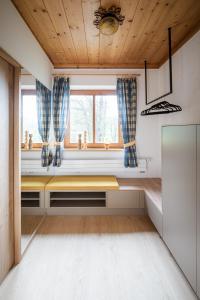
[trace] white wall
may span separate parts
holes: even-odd
[[[146,131],[144,145],[141,145],[139,150],[142,155],[145,155],[145,147],[148,147],[147,136],[151,139],[149,146],[149,154],[152,158],[151,173],[156,176],[161,176],[161,129],[162,125],[175,124],[191,124],[200,123],[200,31],[191,39],[173,55],[173,93],[164,99],[169,102],[180,105],[182,108],[181,112],[155,116],[141,117],[145,119],[145,124],[142,125],[143,129]],[[156,91],[156,86],[159,86],[159,94],[166,92],[168,81],[168,65],[166,62],[160,69],[158,75],[162,80],[157,79],[152,83],[151,89]],[[153,148],[155,152],[153,153]]]
[[[23,20],[10,0],[0,0],[0,47],[18,62],[22,66],[28,70],[33,76],[42,82],[46,86],[51,90],[52,84],[52,65],[49,59],[33,35],[28,27]]]
[[[162,125],[171,124],[181,124],[200,123],[200,31],[195,35],[173,55],[172,61],[173,67],[173,94],[160,100],[180,105],[182,108],[182,112],[173,113],[164,115],[142,116],[140,114],[143,109],[146,109],[145,103],[144,86],[144,70],[121,70],[120,74],[127,73],[138,73],[141,75],[137,77],[138,87],[138,107],[137,130],[137,149],[139,157],[146,157],[151,159],[148,165],[148,177],[161,177],[161,129]],[[152,99],[169,91],[169,74],[168,61],[158,70],[148,70],[148,81],[149,87],[148,91],[150,99]],[[101,85],[115,86],[116,82],[116,76],[98,76],[90,76],[85,78],[84,84],[97,85],[99,81]],[[75,76],[71,75],[71,83],[77,87],[82,82],[83,76]],[[119,70],[99,70],[98,72],[102,74],[113,73],[119,74]],[[70,70],[68,74],[73,74],[74,71]],[[87,73],[83,69],[82,73]],[[93,72],[97,73],[97,70]]]
[[[184,111],[175,113],[163,115],[145,116],[140,115],[141,111],[146,108],[145,104],[144,85],[144,70],[55,70],[53,71],[61,74],[65,73],[70,75],[72,88],[106,88],[115,88],[117,75],[108,75],[102,76],[102,74],[141,74],[137,77],[138,87],[138,106],[137,129],[137,148],[138,156],[142,158],[147,158],[148,162],[148,171],[144,174],[140,173],[137,174],[133,171],[121,167],[119,175],[125,177],[143,176],[154,177],[161,177],[161,126],[168,124],[177,124],[200,123],[200,31],[173,55],[173,94],[163,99],[169,102],[180,105]],[[149,92],[150,98],[156,97],[161,95],[168,91],[169,83],[168,64],[166,63],[158,70],[152,70],[148,71]],[[89,155],[94,160],[98,159],[99,154],[94,152],[85,153],[78,151],[73,153],[73,159],[87,160]],[[108,160],[117,159],[122,161],[122,153],[109,152]],[[67,151],[64,158],[66,158],[72,155]],[[103,155],[107,158],[106,151]],[[27,155],[29,155],[24,153],[22,157]],[[117,174],[117,170],[112,170]],[[36,157],[39,158],[39,153]],[[106,166],[105,171],[106,174]]]
[[[21,78],[20,82],[21,88],[22,90],[27,89],[36,89],[36,82],[35,77],[29,74],[27,75],[23,75],[23,73],[21,73]]]

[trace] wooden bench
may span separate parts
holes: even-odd
[[[79,191],[102,191],[113,190],[117,190],[119,189],[119,185],[115,176],[55,176],[47,183],[45,189],[48,190],[74,191],[72,190]]]
[[[115,176],[57,176],[53,177],[45,176],[22,176],[22,203],[30,206],[29,204],[33,203],[34,207],[22,207],[27,212],[39,213],[39,208],[45,211],[49,214],[145,214],[145,209],[148,214],[161,236],[162,236],[162,212],[161,189],[161,180],[159,179],[144,178],[134,179],[119,179],[117,180]]]
[[[159,178],[140,178],[138,179],[118,179],[120,186],[131,186],[135,188],[136,189],[142,189],[144,192],[145,208],[148,214],[155,226],[161,236],[162,236],[162,219],[163,215],[162,208],[161,187],[161,179]]]
[[[45,210],[45,189],[46,185],[50,180],[53,177],[49,176],[22,176],[21,179],[21,198],[22,214],[43,214]]]
[[[46,186],[45,206],[48,214],[121,214],[144,214],[144,198],[142,190],[136,191],[132,186],[128,189],[120,187],[118,182],[115,176],[58,176],[52,178]]]

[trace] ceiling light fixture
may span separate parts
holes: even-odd
[[[112,6],[108,9],[106,9],[102,7],[99,7],[99,9],[95,11],[94,16],[95,14],[96,19],[93,23],[102,34],[107,35],[113,35],[118,29],[120,24],[121,25],[122,25],[125,18],[125,16],[120,15],[121,9],[120,7]]]

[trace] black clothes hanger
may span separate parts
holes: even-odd
[[[171,94],[172,94],[173,90],[172,83],[172,58],[171,39],[171,28],[168,28],[168,44],[169,64],[169,78],[170,88],[169,92],[166,93],[152,100],[148,101],[148,97],[147,92],[148,88],[147,87],[147,62],[145,59],[145,101],[146,105],[151,104],[149,103],[155,102]],[[141,114],[142,116],[160,114],[165,114],[180,111],[182,111],[181,107],[177,105],[173,104],[170,104],[170,103],[166,101],[162,101],[152,106],[148,109],[142,111]]]
[[[162,114],[172,113],[175,112],[182,111],[182,109],[179,105],[171,104],[170,103],[166,101],[162,101],[152,106],[148,109],[142,111],[141,114],[143,116],[149,115]]]

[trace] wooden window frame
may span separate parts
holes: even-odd
[[[96,134],[95,133],[95,97],[99,95],[116,95],[116,91],[114,90],[71,90],[69,95],[89,95],[93,96],[93,141],[95,141]],[[68,122],[68,126],[66,132],[64,142],[64,147],[67,149],[77,149],[78,145],[77,143],[70,143],[70,119]],[[119,122],[118,129],[118,139],[119,143],[110,143],[109,145],[109,149],[122,149],[123,147],[123,141],[120,127],[120,123]],[[105,147],[105,143],[87,143],[87,149],[104,149]]]
[[[23,133],[24,135],[23,128],[23,96],[26,95],[36,95],[36,90],[34,89],[22,89],[21,92],[21,149],[25,149],[25,144],[23,142]],[[42,143],[33,143],[32,145],[33,149],[38,149],[42,148]]]
[[[93,139],[95,142],[95,97],[99,95],[116,95],[116,91],[114,90],[71,90],[69,95],[89,95],[93,96]],[[21,131],[22,141],[23,139],[23,96],[26,95],[36,95],[36,90],[32,89],[25,89],[21,90]],[[68,126],[66,132],[64,140],[64,148],[69,149],[77,149],[78,147],[77,143],[70,143],[70,122],[68,122]],[[121,132],[120,123],[119,124],[118,129],[119,127],[118,134],[119,134],[118,139],[119,143],[113,143],[109,144],[109,149],[122,149],[123,147],[123,140]],[[87,146],[88,149],[103,149],[105,148],[105,144],[103,143],[88,143]],[[42,143],[33,143],[32,148],[33,146],[33,150],[35,149],[39,149],[42,147]],[[21,148],[23,149],[25,148],[25,144],[21,141]]]

